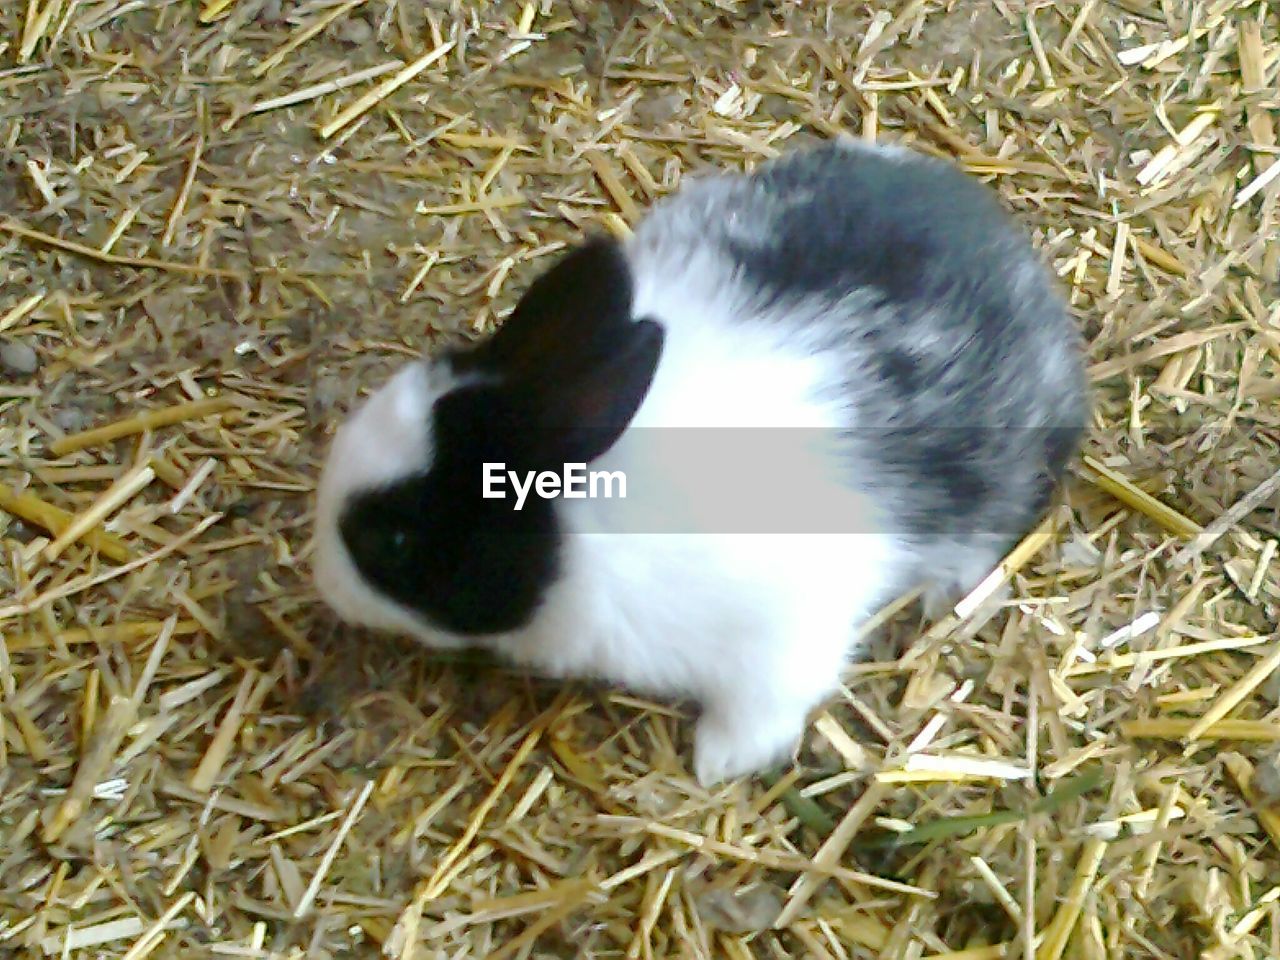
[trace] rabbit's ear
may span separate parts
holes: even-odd
[[[651,385],[663,347],[664,329],[652,320],[632,320],[633,283],[630,268],[622,248],[614,239],[600,235],[572,250],[533,283],[498,332],[480,347],[451,359],[455,371],[496,378],[496,389],[510,400],[533,435],[527,438],[532,456],[545,463],[591,461],[610,449],[633,419]]]
[[[493,375],[512,385],[578,366],[581,354],[603,333],[623,327],[631,320],[632,280],[626,258],[618,243],[608,236],[598,236],[571,250],[531,284],[513,311],[492,337],[475,349],[453,357],[453,367],[459,371]]]
[[[624,322],[598,331],[595,337],[575,349],[574,365],[526,380],[520,387],[521,405],[530,412],[535,434],[533,440],[542,456],[564,463],[588,463],[601,456],[613,446],[632,421],[648,393],[656,372],[665,339],[664,327],[651,319]]]

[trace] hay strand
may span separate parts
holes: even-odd
[[[166,408],[124,418],[108,425],[61,438],[50,443],[49,450],[54,457],[61,457],[73,452],[101,445],[126,437],[156,430],[186,421],[222,414],[236,406],[236,398],[229,396],[220,396],[182,403]]]
[[[333,119],[321,126],[318,132],[322,139],[328,139],[445,56],[456,46],[456,41],[449,41],[436,47],[379,84],[338,113]]]

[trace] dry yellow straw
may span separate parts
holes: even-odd
[[[1187,545],[1180,550],[1173,559],[1175,565],[1184,565],[1209,548],[1219,539],[1251,513],[1276,495],[1280,488],[1280,469],[1239,499],[1219,517],[1207,526]]]
[[[531,944],[544,932],[565,918],[586,901],[594,889],[594,885],[588,880],[566,883],[563,901],[551,908],[522,932],[489,956],[488,960],[503,960],[516,954]]]
[[[134,622],[116,623],[99,627],[74,627],[57,633],[58,643],[69,646],[92,643],[128,643],[133,640],[141,640],[159,633],[166,625],[158,620],[143,620]],[[10,653],[49,646],[51,634],[47,632],[36,632],[36,634],[20,634],[4,641]],[[201,626],[194,620],[179,620],[173,629],[174,636],[185,636],[197,632]]]
[[[1242,649],[1266,643],[1272,638],[1268,636],[1225,638],[1200,642],[1178,646],[1139,651],[1135,653],[1110,655],[1093,663],[1076,663],[1067,675],[1073,678],[1102,672],[1106,672],[1168,660],[1196,656],[1206,653]]]
[[[366,1],[367,0],[347,0],[347,2],[318,18],[316,22],[298,33],[252,70],[253,77],[261,77],[284,59],[290,53],[324,30],[330,24]]]
[[[190,420],[225,412],[236,405],[236,399],[228,395],[183,403],[131,417],[97,428],[67,436],[50,444],[49,449],[53,456],[60,457],[72,452],[110,442],[118,439]]]
[[[251,669],[246,672],[226,713],[205,754],[189,782],[189,786],[194,790],[204,792],[211,788],[229,753],[242,722],[245,707],[258,673]]]
[[[392,72],[402,66],[402,61],[395,60],[327,81],[316,84],[282,95],[261,101],[244,110],[240,116],[234,115],[222,123],[222,130],[226,132],[242,117],[281,108],[316,99]]]
[[[187,167],[183,182],[174,203],[161,238],[161,247],[168,247],[172,245],[177,228],[181,222],[200,163],[201,156],[204,148],[204,135],[197,135],[190,160]]]
[[[957,951],[951,951],[946,953],[925,955],[921,960],[1001,960],[1013,956],[1011,944],[1004,943],[986,946],[969,948]]]
[[[585,155],[601,184],[614,202],[625,221],[631,225],[640,218],[640,210],[625,188],[609,160],[601,151],[593,149],[586,152]]]
[[[28,15],[24,25],[21,44],[17,53],[17,62],[22,65],[31,57],[37,45],[46,32],[53,16],[60,6],[59,0],[48,0],[44,8],[37,13],[37,6],[35,0],[28,0]]]
[[[68,925],[61,933],[47,937],[41,941],[41,946],[47,955],[70,956],[72,952],[109,943],[139,934],[146,928],[141,917],[131,916],[78,928]]]
[[[813,857],[815,867],[832,867],[838,864],[843,854],[861,827],[888,794],[888,787],[874,780],[867,787],[861,796]],[[782,929],[793,923],[826,878],[818,874],[805,874],[799,878],[792,890],[790,898],[774,924],[775,928]]]
[[[968,859],[997,901],[1005,910],[1015,925],[1021,927],[1024,921],[1023,912],[1021,907],[1009,892],[1004,884],[981,856],[973,855]]]
[[[199,16],[200,22],[207,24],[215,21],[227,12],[229,8],[235,4],[236,0],[206,0],[204,8]]]
[[[86,510],[74,519],[60,535],[44,549],[45,559],[52,562],[69,546],[91,531],[111,513],[126,503],[155,479],[155,473],[149,464],[143,463],[123,475],[114,483]]]
[[[132,948],[125,954],[122,960],[142,960],[152,952],[166,936],[166,927],[180,913],[197,897],[195,891],[188,891],[166,910],[136,942]]]
[[[1198,524],[1139,488],[1124,477],[1090,457],[1084,457],[1083,461],[1086,475],[1091,481],[1121,502],[1147,516],[1171,533],[1183,538],[1192,538],[1201,533],[1202,529]]]
[[[18,303],[0,318],[0,333],[16,325],[44,301],[46,294],[43,293],[34,293]]]
[[[1246,758],[1236,753],[1223,754],[1221,759],[1227,771],[1253,809],[1256,817],[1267,833],[1276,849],[1280,852],[1280,811],[1259,795],[1254,785],[1254,768]]]
[[[453,877],[453,869],[478,834],[485,819],[526,761],[541,738],[544,730],[537,728],[528,734],[491,790],[472,815],[461,837],[452,845],[439,862],[432,876],[421,883],[412,901],[402,912],[385,943],[383,952],[390,956],[410,957],[417,941],[418,931],[422,911],[426,904],[440,895]]]
[[[152,268],[170,272],[198,276],[218,277],[230,279],[242,279],[243,275],[237,271],[162,260],[146,257],[130,257],[113,254],[72,241],[67,240],[27,227],[12,220],[0,223],[0,231],[8,232],[20,237],[104,263],[139,268]]]
[[[1199,732],[1197,739],[1230,740],[1263,742],[1280,741],[1280,724],[1265,721],[1221,719]],[[1121,734],[1130,739],[1150,738],[1174,740],[1185,739],[1198,721],[1169,718],[1156,718],[1126,722],[1120,725]]]
[[[320,128],[319,133],[322,139],[328,139],[341,129],[449,53],[456,44],[456,41],[447,41],[405,67],[359,98],[330,121]]]
[[[952,613],[941,619],[926,632],[924,639],[934,641],[947,636],[1012,578],[1046,546],[1052,541],[1062,520],[1061,511],[1055,510],[1046,517],[1037,528],[1022,539],[995,568],[966,596],[957,603]],[[928,643],[920,643],[913,646],[899,661],[899,668],[907,668],[929,649]]]
[[[376,781],[367,780],[349,810],[330,845],[326,851],[316,872],[293,913],[294,920],[303,918],[308,913],[325,877],[348,834],[354,825],[368,800]]]
[[[88,806],[96,786],[107,774],[124,738],[136,719],[142,703],[166,652],[177,622],[176,614],[168,620],[152,647],[148,659],[132,695],[113,697],[104,720],[95,724],[88,743],[83,750],[71,785],[43,832],[45,842],[54,843],[71,824],[78,820]]]
[[[1280,641],[1273,650],[1253,667],[1247,674],[1225,691],[1222,695],[1204,715],[1197,720],[1187,732],[1186,738],[1191,741],[1197,740],[1208,730],[1221,720],[1269,677],[1280,665]]]
[[[1071,934],[1075,926],[1087,895],[1095,879],[1108,845],[1107,840],[1091,839],[1086,843],[1082,852],[1073,884],[1046,931],[1044,941],[1035,955],[1036,960],[1059,960],[1063,954]]]
[[[0,508],[27,522],[41,527],[57,537],[75,521],[75,515],[44,501],[30,493],[18,493],[0,484]],[[102,555],[118,563],[128,563],[132,554],[123,541],[114,536],[99,530],[89,530],[84,536],[84,542],[91,548]]]

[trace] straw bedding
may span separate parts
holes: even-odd
[[[0,956],[298,957],[1161,958],[1280,956],[1280,747],[1276,478],[1280,385],[1280,166],[1277,143],[1280,10],[1253,0],[912,0],[908,2],[406,2],[402,0],[8,0],[0,16]],[[309,494],[329,430],[358,394],[415,351],[493,328],[546,257],[593,225],[624,232],[649,202],[701,168],[749,166],[805,140],[848,132],[951,157],[999,188],[1061,278],[1088,337],[1097,404],[1093,433],[1058,510],[956,614],[924,626],[908,601],[886,613],[844,696],[814,722],[795,769],[704,793],[690,778],[688,710],[584,686],[542,684],[471,657],[449,660],[337,627],[319,613],[306,581]]]

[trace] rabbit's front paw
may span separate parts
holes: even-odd
[[[694,768],[699,784],[708,788],[724,781],[757,773],[785,762],[797,745],[804,728],[804,715],[739,711],[727,714],[716,710],[708,710],[698,721],[695,733]]]

